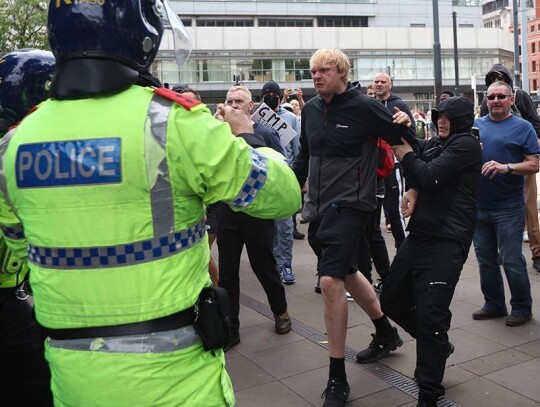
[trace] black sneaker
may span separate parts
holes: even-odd
[[[304,234],[300,232],[296,229],[294,229],[293,232],[293,238],[296,240],[301,240],[305,238],[305,234]]]
[[[366,349],[359,352],[356,356],[357,363],[372,363],[384,357],[404,344],[398,333],[396,328],[393,326],[393,333],[387,338],[382,338],[373,333],[372,335],[373,339]]]
[[[323,393],[320,397],[325,399],[323,407],[344,407],[349,396],[350,392],[350,387],[346,380],[347,379],[333,378],[329,378],[327,386]]]

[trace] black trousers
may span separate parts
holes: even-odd
[[[245,244],[251,267],[266,293],[272,312],[276,315],[283,315],[287,310],[287,305],[285,291],[276,267],[276,263],[273,252],[274,226],[274,220],[266,220],[255,218],[245,214],[232,211],[227,205],[223,205],[218,220],[218,226],[217,241],[219,257],[219,286],[226,289],[230,297],[231,313],[231,324],[233,335],[238,335],[239,325],[239,303],[240,287],[239,270],[242,251]]]
[[[372,283],[371,268],[371,260],[372,258],[376,270],[383,281],[390,267],[390,261],[385,241],[382,235],[380,226],[383,198],[377,198],[377,209],[371,214],[371,218],[366,229],[365,236],[359,238],[356,255],[356,259],[359,271]]]
[[[392,232],[395,242],[395,248],[399,249],[406,236],[405,231],[405,224],[401,214],[401,204],[404,191],[403,169],[400,163],[395,163],[395,167],[391,175],[384,179],[385,187],[385,195],[383,203],[384,211],[387,223],[391,225]]]
[[[2,397],[5,403],[9,400],[16,400],[15,405],[20,406],[37,406],[44,407],[53,406],[53,399],[50,387],[51,374],[44,356],[44,338],[40,326],[35,322],[31,305],[26,301],[15,298],[14,289],[2,288],[0,292],[0,372],[2,379]]]
[[[469,247],[456,241],[431,237],[420,237],[409,235],[405,240],[393,261],[384,283],[384,288],[380,298],[383,312],[416,339],[417,361],[415,375],[422,399],[435,401],[446,392],[441,384],[443,378],[449,346],[447,333],[450,328],[452,314],[449,309],[460,274],[467,257]]]

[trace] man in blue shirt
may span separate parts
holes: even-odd
[[[524,176],[539,172],[539,157],[540,151],[536,134],[532,125],[528,122],[512,114],[511,107],[514,102],[513,90],[506,82],[498,81],[490,85],[487,92],[488,115],[475,120],[475,126],[479,128],[483,151],[482,177],[478,202],[478,217],[473,241],[479,266],[481,287],[485,300],[484,306],[472,314],[473,319],[481,320],[508,316],[505,300],[504,285],[499,265],[503,266],[511,293],[511,313],[506,320],[506,325],[511,326],[523,325],[532,318],[532,302],[530,284],[525,261],[522,251],[522,237],[525,221],[524,190]]]

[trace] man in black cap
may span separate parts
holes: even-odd
[[[276,259],[277,268],[282,278],[283,284],[295,284],[295,277],[292,268],[292,255],[294,231],[294,226],[292,217],[282,219],[275,220],[274,251],[274,255]],[[296,132],[296,136],[284,147],[285,155],[287,159],[289,166],[291,166],[299,151],[299,146],[300,124],[295,115],[283,108],[280,104],[283,95],[279,85],[275,81],[270,80],[263,86],[261,94],[262,101],[280,117],[292,129]]]
[[[533,268],[540,273],[540,233],[537,204],[537,193],[536,174],[525,175],[525,201],[526,223],[526,232],[524,232],[524,241],[528,240],[533,262]],[[540,139],[540,120],[535,108],[532,100],[529,94],[521,89],[514,89],[515,100],[511,108],[512,113],[530,122],[532,125],[539,139]],[[514,90],[513,82],[510,73],[504,65],[500,64],[494,64],[492,68],[485,76],[486,89],[493,83],[497,81],[502,81],[508,83]],[[488,114],[487,98],[484,98],[481,103],[480,116],[484,116]]]

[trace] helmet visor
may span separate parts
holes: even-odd
[[[188,59],[193,48],[193,44],[183,24],[171,7],[168,0],[161,0],[164,7],[160,11],[160,17],[161,17],[164,29],[163,37],[160,46],[160,50],[174,50],[176,60],[179,66],[183,65]]]

